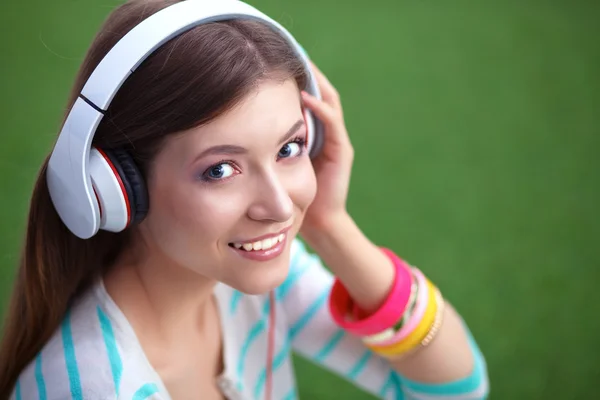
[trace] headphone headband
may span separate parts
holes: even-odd
[[[309,77],[305,90],[320,98],[318,86],[310,68],[306,54],[290,33],[278,23],[253,7],[238,0],[185,0],[165,8],[144,20],[127,33],[106,55],[91,74],[67,116],[49,161],[47,172],[47,181],[51,197],[58,214],[69,229],[80,238],[89,238],[102,228],[98,195],[93,188],[99,183],[94,181],[90,169],[90,152],[95,131],[114,97],[124,82],[148,56],[166,42],[184,32],[205,23],[234,19],[253,19],[265,23],[283,36],[288,42],[302,61]],[[313,155],[319,150],[322,143],[322,128],[320,122],[309,113],[307,122],[309,150]]]
[[[292,35],[280,24],[248,4],[238,0],[185,0],[170,6],[152,15],[136,26],[121,39],[109,52],[98,65],[89,78],[84,87],[81,94],[101,110],[106,110],[119,89],[129,75],[134,72],[145,59],[163,44],[184,32],[202,24],[233,19],[252,19],[265,22],[286,38],[295,50],[302,49]],[[297,51],[307,69],[309,69],[308,61],[303,51]],[[318,93],[318,88],[315,81],[311,79],[308,84],[311,90]]]

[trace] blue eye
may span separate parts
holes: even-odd
[[[278,158],[288,158],[298,156],[303,153],[302,152],[304,144],[304,140],[300,139],[293,141],[286,144],[282,147],[278,154]]]
[[[231,165],[227,163],[220,163],[222,164],[215,165],[206,170],[203,175],[207,180],[218,180],[223,179],[229,177],[235,173],[235,169]]]

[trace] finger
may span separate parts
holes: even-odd
[[[327,103],[339,109],[341,105],[339,94],[335,88],[328,79],[318,67],[311,61],[309,61],[320,89],[323,100]]]
[[[321,121],[327,130],[326,141],[328,142],[347,147],[351,147],[350,139],[344,125],[343,118],[340,113],[331,106],[306,92],[302,91],[302,96],[304,105],[313,112],[316,117]]]
[[[304,91],[302,91],[302,99],[305,106],[314,113],[317,118],[325,125],[332,125],[336,117],[335,110],[327,103]]]

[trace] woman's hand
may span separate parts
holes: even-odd
[[[311,63],[322,97],[322,101],[305,92],[301,92],[304,104],[324,125],[325,140],[322,151],[313,161],[317,182],[317,194],[305,217],[300,233],[304,236],[312,232],[325,230],[331,228],[336,221],[347,217],[346,204],[353,160],[354,152],[344,121],[342,106],[338,92],[324,75],[315,65]]]

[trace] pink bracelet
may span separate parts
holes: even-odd
[[[361,320],[353,320],[349,318],[353,306],[353,302],[348,292],[339,279],[336,279],[333,286],[330,294],[329,303],[330,312],[336,324],[345,330],[358,336],[367,336],[379,333],[395,325],[402,317],[408,305],[413,278],[409,266],[389,249],[381,248],[382,251],[392,260],[395,267],[395,276],[391,291],[382,306],[371,315]]]
[[[429,292],[426,279],[423,273],[415,267],[413,270],[419,286],[419,294],[413,315],[410,318],[407,322],[398,332],[388,339],[376,343],[375,346],[389,346],[398,343],[404,339],[418,326],[424,315],[428,305]]]

